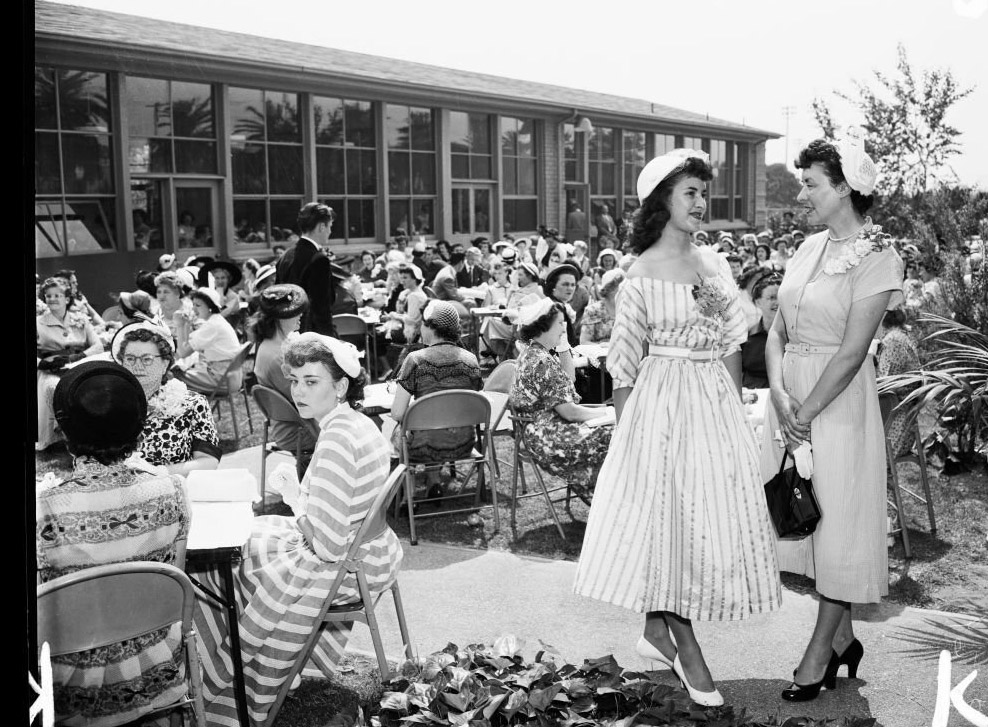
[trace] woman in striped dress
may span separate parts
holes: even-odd
[[[777,609],[781,600],[773,531],[762,490],[757,446],[740,400],[740,343],[745,340],[746,324],[728,263],[711,251],[691,245],[691,234],[699,229],[706,207],[705,188],[712,176],[706,153],[677,149],[648,163],[638,180],[639,209],[632,243],[638,258],[620,292],[607,363],[613,379],[617,425],[597,482],[575,582],[576,593],[645,613],[644,634],[636,646],[640,655],[672,667],[696,703],[709,706],[723,704],[693,632],[692,620],[734,620]]]
[[[244,672],[251,724],[263,723],[312,627],[353,536],[390,472],[389,444],[370,419],[352,407],[362,399],[366,377],[352,345],[313,332],[290,336],[284,353],[292,395],[302,417],[318,420],[321,429],[313,457],[301,485],[295,518],[272,516],[256,517],[237,579]],[[209,724],[238,726],[228,635],[221,610],[200,598],[195,621],[203,643],[204,689]],[[365,544],[357,556],[363,562],[370,590],[378,593],[392,584],[403,556],[399,540],[389,527]],[[324,673],[329,675],[345,649],[351,628],[350,624],[326,624],[310,660]],[[355,577],[348,575],[332,603],[336,605],[356,602],[359,598]],[[210,584],[219,589],[218,579]]]

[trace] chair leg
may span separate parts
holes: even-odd
[[[249,397],[246,391],[246,389],[242,389],[241,392],[243,396],[245,404],[245,409],[247,413],[248,422],[250,433],[252,434],[254,433],[251,413],[249,401]]]
[[[195,634],[190,632],[185,637],[187,679],[188,677],[190,684],[190,694],[196,727],[205,727],[206,723],[203,698],[203,692],[200,661],[197,648]]]
[[[500,529],[499,511],[497,497],[497,481],[494,475],[493,455],[492,450],[494,448],[489,445],[485,463],[489,470],[490,476],[490,486],[493,512],[494,514],[494,531],[499,533]],[[483,471],[483,464],[478,467],[478,477]]]
[[[413,653],[404,613],[397,579],[391,586],[391,590],[395,606],[400,634],[402,639],[405,655],[407,659],[413,659]]]
[[[261,499],[260,506],[262,512],[265,506],[266,490],[266,458],[268,453],[266,448],[268,440],[269,428],[269,421],[265,418],[263,429],[261,451],[260,482],[260,495]]]
[[[365,615],[380,669],[381,681],[386,682],[390,680],[390,668],[385,654],[378,624],[374,610],[374,602],[367,584],[366,578],[362,570],[357,569],[356,578],[360,595],[363,602]]]
[[[903,506],[896,465],[890,442],[886,439],[886,448],[888,459],[890,466],[893,494],[895,503],[905,555],[907,559],[911,558],[911,551],[907,529],[906,517]]]
[[[562,539],[565,541],[566,537],[560,521],[556,512],[547,487],[541,472],[537,464],[533,460],[532,465],[535,475],[536,480],[543,493],[552,517]],[[569,494],[569,485],[567,488],[567,497]]]
[[[510,524],[513,536],[516,535],[516,515],[519,474],[523,466],[519,451],[519,445],[516,437],[514,444],[513,453],[513,465],[511,495],[510,512]]]
[[[916,436],[917,458],[920,471],[920,477],[926,501],[930,526],[931,535],[935,536],[937,532],[934,509],[928,476],[927,465],[922,439],[919,431],[918,424],[915,424]]]
[[[414,493],[414,475],[410,468],[406,468],[405,475],[405,492],[407,503],[407,509],[410,532],[410,541],[411,545],[417,545],[417,539],[415,529],[413,497]]]

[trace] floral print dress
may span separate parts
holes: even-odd
[[[567,377],[555,355],[534,340],[520,356],[515,379],[510,395],[510,403],[517,413],[534,419],[525,429],[528,446],[539,465],[551,473],[579,485],[592,486],[602,462],[605,458],[613,429],[612,425],[590,427],[584,423],[567,421],[556,412],[555,407],[564,403],[578,403],[580,399],[571,380]]]
[[[154,465],[166,465],[177,464],[191,460],[194,452],[199,451],[217,458],[221,457],[218,434],[208,402],[202,395],[192,391],[180,380],[172,379],[160,388],[148,401],[148,416],[143,429],[140,454],[145,460]]]

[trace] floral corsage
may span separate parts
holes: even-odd
[[[704,278],[702,284],[693,286],[692,292],[698,312],[703,316],[709,318],[719,318],[724,320],[728,319],[728,310],[730,299],[723,287],[717,284],[717,278]]]
[[[892,241],[891,235],[882,232],[881,226],[871,224],[868,217],[866,226],[860,231],[855,239],[849,243],[845,251],[839,256],[826,262],[823,269],[827,275],[838,275],[846,273],[849,269],[858,266],[863,259],[873,252],[880,252],[890,246]]]
[[[80,311],[68,311],[64,319],[67,326],[73,328],[84,329],[89,320],[89,316],[85,313]]]
[[[185,400],[188,393],[188,389],[185,383],[177,379],[171,379],[159,389],[156,395],[148,401],[149,414],[165,418],[171,418],[179,416],[185,412]]]

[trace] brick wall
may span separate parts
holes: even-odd
[[[764,229],[767,223],[766,204],[766,151],[764,142],[751,145],[754,158],[752,167],[754,172],[753,186],[754,192],[754,223],[757,230]]]
[[[553,121],[547,120],[542,123],[544,131],[543,137],[542,158],[544,201],[544,207],[540,221],[550,227],[555,227],[561,230],[565,228],[565,222],[562,202],[563,192],[563,165],[561,151],[560,131],[561,126]]]

